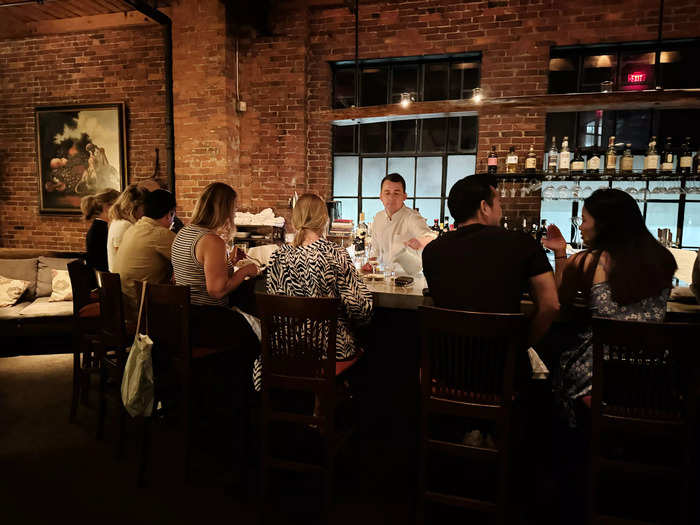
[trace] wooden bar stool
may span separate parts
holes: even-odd
[[[523,314],[501,314],[466,312],[430,307],[419,307],[421,330],[421,447],[419,514],[419,521],[423,520],[426,501],[464,508],[495,515],[499,523],[507,523],[510,504],[510,475],[515,391],[514,387],[517,352],[525,352],[526,320]],[[494,501],[431,490],[427,472],[431,455],[436,453],[465,458],[478,462],[492,463],[498,470],[497,495]],[[495,423],[495,448],[469,445],[431,436],[430,419],[434,415],[443,415]]]
[[[83,402],[87,402],[87,396],[91,375],[99,373],[99,332],[101,320],[99,302],[92,296],[91,292],[95,286],[95,275],[93,270],[86,266],[82,260],[72,262],[67,265],[73,294],[72,342],[73,356],[73,371],[72,394],[69,421],[73,422],[76,416],[79,401],[82,397]]]
[[[349,401],[338,392],[336,377],[344,368],[343,363],[336,362],[336,330],[340,301],[336,298],[293,297],[258,293],[256,299],[262,326],[262,404],[261,409],[260,518],[264,523],[267,486],[267,470],[280,469],[302,472],[318,472],[323,478],[323,492],[322,506],[327,518],[333,499],[333,480],[336,455],[348,439],[354,429],[352,424],[342,427],[336,413],[339,407]],[[322,462],[318,464],[286,458],[274,457],[270,451],[270,423],[280,421],[318,429],[323,447]],[[272,406],[270,394],[274,391],[313,393],[317,400],[318,412],[313,414],[304,414]]]
[[[700,325],[680,323],[651,323],[593,318],[593,375],[591,413],[592,417],[589,488],[589,523],[646,523],[599,510],[598,485],[606,476],[649,483],[680,484],[678,496],[678,522],[683,523],[698,523],[691,518],[697,493],[693,488],[697,480],[698,398],[700,394],[698,342],[700,338]],[[649,436],[654,437],[654,445],[644,457],[625,454],[625,450],[634,447],[636,442]],[[666,450],[677,452],[677,461],[660,461],[647,456],[659,450],[658,442],[667,442]],[[664,504],[665,509],[672,509],[672,500]],[[603,447],[603,442],[614,446]],[[616,454],[608,453],[615,448]]]

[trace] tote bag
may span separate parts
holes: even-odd
[[[151,415],[154,401],[154,388],[152,358],[152,353],[153,342],[148,335],[140,333],[140,328],[147,285],[145,280],[143,283],[135,337],[128,356],[123,377],[121,388],[122,401],[127,412],[133,417]]]

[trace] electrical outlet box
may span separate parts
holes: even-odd
[[[239,100],[238,102],[237,100],[236,108],[238,112],[246,112],[247,110],[247,104],[245,101]]]

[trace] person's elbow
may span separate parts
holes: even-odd
[[[554,297],[540,302],[537,306],[538,312],[541,315],[545,315],[548,317],[554,317],[558,315],[560,311],[561,307],[558,298]]]
[[[221,283],[212,283],[208,280],[206,287],[208,295],[215,299],[221,299],[226,296],[226,292],[225,285]]]

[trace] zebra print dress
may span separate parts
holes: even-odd
[[[274,252],[270,260],[267,272],[266,288],[268,293],[282,295],[308,297],[335,297],[340,298],[343,310],[339,316],[336,337],[336,360],[341,361],[353,359],[360,349],[351,329],[351,324],[361,324],[370,321],[372,310],[372,294],[361,280],[346,250],[325,239],[320,239],[307,246],[284,245]],[[255,365],[254,382],[257,391],[260,387],[260,364],[258,359]]]

